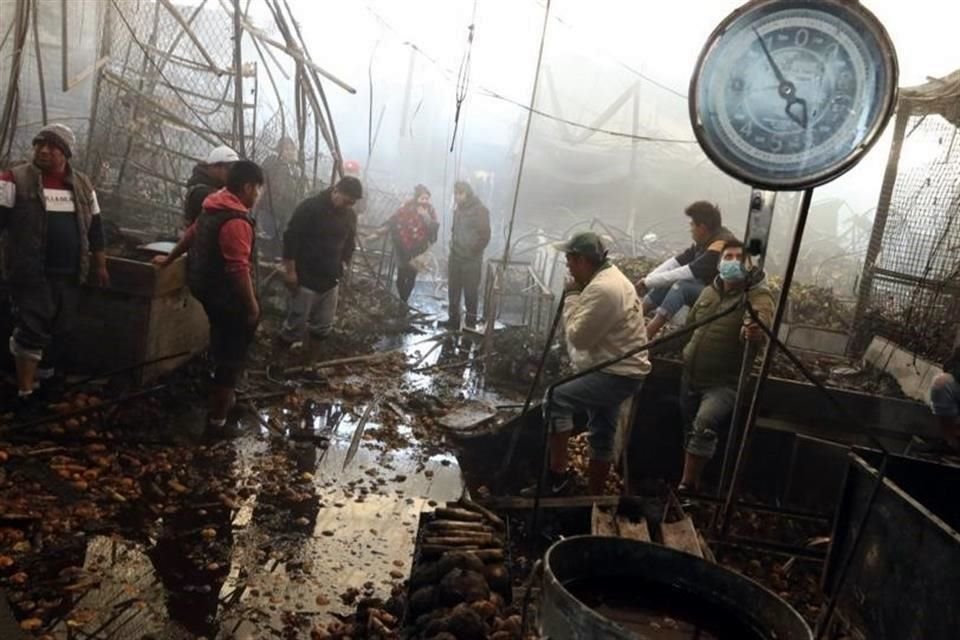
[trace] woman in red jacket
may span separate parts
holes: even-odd
[[[430,201],[432,195],[425,185],[419,184],[414,188],[414,197],[406,202],[384,223],[383,227],[375,236],[389,232],[394,246],[394,254],[397,266],[397,289],[400,297],[406,304],[414,288],[417,275],[417,267],[411,263],[414,259],[424,253],[437,238],[439,226],[436,212]]]

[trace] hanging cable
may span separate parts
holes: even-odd
[[[469,90],[470,74],[471,70],[472,54],[477,6],[477,0],[474,0],[473,9],[473,14],[468,29],[467,45],[458,70],[456,90],[456,99],[452,138],[451,139],[450,152],[453,152],[456,140],[461,112],[463,104],[467,97]]]
[[[7,160],[11,152],[15,136],[20,100],[20,91],[19,86],[22,67],[23,53],[30,24],[30,12],[32,4],[29,0],[19,0],[16,6],[13,24],[14,28],[13,52],[11,56],[10,70],[6,94],[3,100],[3,108],[0,117],[0,159]]]
[[[487,97],[502,101],[524,110],[531,111],[536,115],[577,128],[598,133],[609,136],[644,142],[674,144],[697,144],[697,140],[639,135],[635,135],[630,133],[596,127],[557,116],[512,99],[482,85],[478,85],[472,90],[468,88],[468,93],[471,91]],[[369,6],[368,10],[375,19],[398,38],[404,46],[407,46],[438,69],[450,80],[455,79],[453,70],[445,66],[436,58],[425,51],[415,43],[404,38],[402,34]],[[451,151],[454,146],[451,142]],[[709,161],[705,158],[703,162]]]

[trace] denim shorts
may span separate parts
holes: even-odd
[[[695,389],[684,379],[681,384],[681,408],[685,425],[685,449],[689,454],[705,458],[712,458],[716,451],[719,432],[728,429],[736,401],[736,389],[728,386],[720,386]]]
[[[675,315],[682,309],[693,305],[706,286],[698,280],[693,279],[678,281],[667,287],[656,288],[650,291],[645,298],[646,306],[657,308],[657,314],[669,319]]]
[[[618,417],[621,403],[638,392],[642,386],[644,379],[611,374],[600,371],[591,373],[556,387],[548,409],[553,431],[557,433],[570,432],[573,428],[573,414],[579,412],[585,412],[588,417],[588,437],[591,459],[611,462],[613,457]],[[547,415],[548,407],[545,399],[543,412]]]

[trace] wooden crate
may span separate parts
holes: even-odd
[[[210,330],[201,304],[189,294],[185,284],[185,260],[181,259],[166,269],[160,270],[150,264],[110,256],[107,261],[111,276],[111,286],[107,288],[85,288],[81,301],[77,324],[67,353],[74,368],[92,373],[112,371],[164,356],[184,351],[195,354],[207,348]],[[138,384],[146,383],[176,368],[189,359],[188,355],[147,366],[131,372],[131,378]]]
[[[179,291],[185,287],[186,277],[186,258],[181,258],[167,268],[160,269],[149,263],[120,257],[108,256],[108,269],[110,273],[111,283],[109,290],[116,292],[145,297],[155,298]]]

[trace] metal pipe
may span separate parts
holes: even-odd
[[[41,107],[41,117],[44,127],[48,122],[48,115],[44,74],[42,56],[38,31],[38,0],[33,0],[34,5],[32,19],[32,27],[35,51],[38,79],[38,84]],[[66,21],[65,5],[63,21]],[[64,38],[67,34],[64,30]],[[67,70],[64,66],[64,74]]]
[[[174,6],[170,0],[158,0],[159,4],[163,6],[180,26],[183,32],[192,42],[209,67],[211,71],[218,73],[224,71],[219,68],[199,38],[193,31],[190,24],[182,15],[178,9]],[[235,6],[238,6],[238,0],[235,0]]]
[[[889,459],[889,454],[885,451],[880,466],[877,472],[877,478],[873,486],[862,517],[855,530],[856,531],[849,550],[847,554],[843,559],[834,590],[827,602],[826,608],[824,609],[816,630],[814,640],[820,640],[823,636],[827,629],[846,581],[855,553],[861,542],[870,516],[873,510],[880,489],[884,483],[887,466]]]
[[[728,536],[724,539],[707,539],[706,542],[711,545],[750,549],[781,556],[813,561],[822,563],[826,557],[826,552],[796,545],[792,545],[757,539],[737,536]]]
[[[332,140],[331,151],[336,156],[331,177],[331,184],[335,183],[338,170],[341,176],[343,175],[342,166],[342,154],[335,125],[323,86],[320,80],[320,75],[345,88],[351,93],[356,93],[353,89],[345,85],[336,78],[315,65],[309,65],[324,111],[328,123],[330,136]],[[298,22],[294,18],[293,13],[287,0],[283,0],[284,6],[289,15],[303,51],[307,51],[307,46]],[[279,14],[279,0],[274,0],[277,5]],[[318,112],[317,117],[321,117]]]
[[[66,93],[69,89],[68,64],[68,4],[67,0],[61,0],[61,71],[62,91]],[[37,10],[37,2],[34,0],[34,9]],[[36,34],[36,25],[34,16],[34,28]],[[39,58],[39,44],[38,46],[38,60]]]
[[[726,535],[729,525],[732,504],[736,497],[741,474],[750,437],[758,416],[759,402],[775,355],[777,343],[771,339],[766,349],[744,428],[725,501],[719,512],[718,520],[721,538]],[[789,297],[789,291],[793,278],[812,198],[813,190],[808,188],[803,194],[785,274],[772,325],[772,335],[777,336],[781,326]]]
[[[744,348],[736,393],[736,399],[729,425],[727,441],[724,451],[718,488],[719,495],[729,487],[729,464],[741,435],[739,427],[742,417],[743,399],[746,395],[753,363],[756,356],[756,346],[749,340]],[[753,189],[744,237],[744,243],[749,245],[749,239],[759,233],[760,246],[754,247],[747,246],[745,251],[759,250],[757,269],[763,269],[768,248],[772,216],[777,194]],[[762,227],[758,231],[755,226]]]
[[[872,289],[876,262],[882,247],[884,234],[898,173],[899,162],[905,137],[907,124],[913,112],[910,103],[905,100],[901,100],[897,110],[893,134],[893,139],[885,170],[878,204],[874,217],[873,225],[858,289],[857,304],[852,325],[854,334],[848,345],[847,355],[855,355],[866,346],[870,338],[863,329],[864,325],[863,321],[868,311],[870,297]]]
[[[556,311],[551,328],[544,346],[542,354],[534,378],[531,383],[519,418],[523,420],[530,408],[545,365],[546,360],[555,337],[563,312],[565,296],[560,301]],[[523,426],[519,424],[512,434],[510,442],[499,471],[497,475],[502,476],[510,465],[516,449]]]
[[[500,284],[509,262],[511,241],[513,233],[529,138],[539,86],[543,56],[551,9],[551,0],[546,0],[543,23],[530,101],[530,109],[528,113],[519,160],[518,172],[513,197],[502,261],[496,272],[493,293],[490,300],[493,304],[493,310],[484,309],[484,314],[487,320],[484,344],[484,356],[486,360],[492,347],[493,332],[497,315],[497,308],[499,301],[497,294],[498,290],[496,285]]]
[[[12,148],[15,133],[19,103],[19,87],[23,56],[23,52],[30,23],[30,3],[26,0],[19,0],[16,5],[13,23],[16,25],[8,81],[6,87],[2,114],[0,114],[0,160],[6,160]]]
[[[241,23],[240,0],[233,0],[234,8],[233,14],[234,42],[233,64],[234,68],[234,135],[240,157],[246,157],[245,130],[243,96],[243,78],[242,39],[243,31]]]
[[[100,168],[101,164],[99,160],[102,156],[99,150],[93,151],[98,145],[94,144],[99,112],[103,72],[99,69],[95,78],[91,102],[91,113],[87,135],[87,151],[85,155],[85,167],[95,186],[98,186],[101,172]],[[102,6],[104,11],[103,22],[103,29],[98,51],[100,58],[110,58],[112,47],[112,18],[113,12],[112,5],[106,4]],[[94,163],[94,153],[98,161]]]

